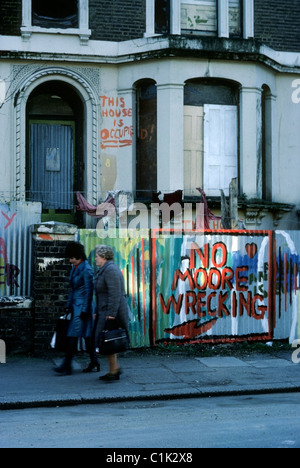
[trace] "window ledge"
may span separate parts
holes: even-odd
[[[82,45],[86,45],[88,42],[91,35],[91,30],[89,29],[69,28],[65,29],[59,28],[44,28],[37,26],[28,26],[24,27],[21,27],[21,33],[23,41],[29,41],[32,34],[36,33],[43,34],[50,34],[71,35],[75,35],[80,37],[80,41]]]

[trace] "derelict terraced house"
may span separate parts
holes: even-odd
[[[151,201],[152,191],[171,193],[182,189],[184,201],[199,202],[198,186],[205,190],[211,210],[220,210],[220,189],[227,194],[230,181],[237,177],[240,215],[247,229],[266,228],[299,229],[300,194],[299,189],[300,159],[300,0],[127,0],[0,0],[0,162],[0,203],[8,203],[14,200],[41,204],[43,220],[67,221],[82,226],[93,227],[94,218],[74,212],[77,191],[91,204],[96,207],[108,192],[121,190],[133,194],[136,201]]]

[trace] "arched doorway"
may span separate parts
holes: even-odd
[[[82,220],[74,211],[75,198],[76,191],[82,191],[84,186],[83,129],[83,103],[74,88],[63,82],[56,80],[44,82],[34,90],[29,97],[27,104],[27,153],[26,176],[26,199],[29,201],[42,203],[42,221],[58,221],[82,225]]]

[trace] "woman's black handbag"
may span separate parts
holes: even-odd
[[[129,348],[129,341],[127,333],[124,329],[120,328],[112,329],[108,329],[111,327],[108,325],[106,330],[100,333],[98,341],[98,345],[100,354],[105,355],[111,355],[127,351]]]
[[[57,320],[56,329],[56,331],[55,350],[61,352],[66,352],[67,348],[67,335],[70,324],[70,321],[66,316]]]

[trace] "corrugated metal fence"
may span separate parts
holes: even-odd
[[[30,226],[41,222],[41,203],[11,202],[10,204],[0,205],[0,296],[30,296],[31,292],[32,268],[32,244]]]
[[[300,231],[220,231],[192,232],[177,236],[151,230],[145,230],[142,237],[132,238],[118,230],[115,238],[100,238],[98,230],[82,230],[78,230],[78,239],[84,244],[91,264],[95,265],[94,249],[98,243],[113,246],[116,261],[123,273],[128,301],[131,310],[130,321],[131,342],[133,347],[146,347],[152,344],[171,342],[189,343],[198,342],[231,342],[248,340],[264,341],[273,339],[288,339],[292,342],[300,337]],[[41,205],[36,203],[12,202],[8,205],[0,205],[0,296],[29,296],[31,292],[32,270],[32,243],[30,226],[41,221]]]
[[[129,306],[131,310],[130,327],[132,346],[137,347],[160,343],[171,342],[191,343],[196,342],[213,342],[262,341],[289,338],[291,342],[300,337],[299,284],[299,256],[300,232],[244,231],[209,231],[176,236],[172,235],[162,235],[157,231],[147,231],[143,238],[133,239],[117,232],[117,238],[99,239],[97,231],[79,230],[79,239],[83,242],[90,257],[90,261],[94,265],[94,248],[98,243],[111,245],[116,253],[116,262],[122,270],[125,281]]]
[[[114,249],[115,255],[115,261],[118,265],[123,273],[129,308],[131,312],[130,319],[130,329],[131,343],[132,347],[145,347],[150,346],[152,329],[151,324],[151,309],[150,300],[151,296],[150,281],[151,270],[150,265],[150,247],[148,234],[142,238],[133,239],[128,237],[122,238],[122,234],[115,238],[100,239],[96,230],[79,230],[79,240],[84,244],[91,265],[95,265],[95,255],[94,250],[97,244],[103,244],[109,245]]]

